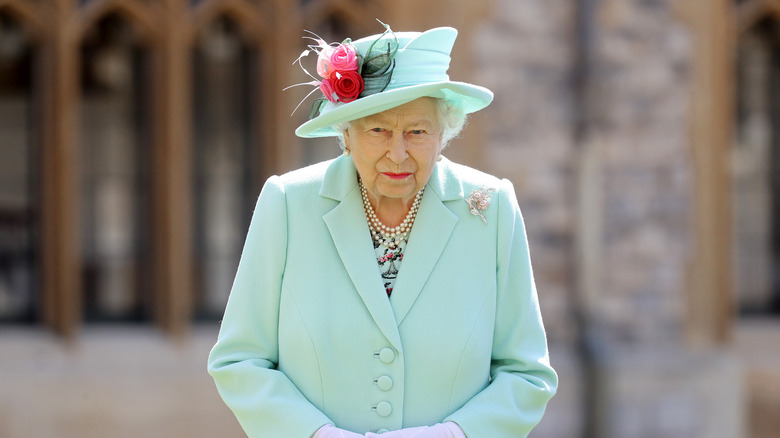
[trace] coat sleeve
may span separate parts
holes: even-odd
[[[455,421],[469,438],[493,438],[526,437],[531,430],[541,419],[549,400],[556,393],[558,381],[556,373],[550,366],[546,336],[541,316],[537,294],[532,272],[525,228],[512,184],[504,179],[498,192],[497,261],[496,271],[497,279],[496,316],[492,349],[489,385],[444,421]]]
[[[222,322],[217,342],[209,355],[208,370],[214,379],[221,397],[234,414],[249,437],[275,437],[308,438],[319,428],[330,421],[323,413],[310,403],[286,375],[277,369],[278,357],[278,321],[281,286],[286,256],[287,234],[287,215],[284,189],[276,177],[271,177],[264,186],[257,203],[249,229],[240,262]]]

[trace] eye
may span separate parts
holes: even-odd
[[[384,131],[384,129],[380,127],[375,127],[369,130],[372,132],[379,133],[380,133]]]
[[[425,130],[421,129],[417,129],[415,130],[411,130],[410,133],[414,135],[422,135],[427,133]]]

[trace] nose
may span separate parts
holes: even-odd
[[[403,132],[393,131],[392,134],[388,140],[388,149],[386,155],[390,160],[397,164],[403,163],[407,158],[409,156],[407,150],[407,142]]]

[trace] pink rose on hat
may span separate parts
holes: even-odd
[[[329,79],[334,69],[331,62],[331,57],[334,51],[333,47],[326,44],[320,40],[321,44],[320,45],[321,49],[319,53],[317,64],[317,71],[318,75],[325,79]]]
[[[338,97],[335,93],[332,83],[329,79],[324,79],[319,83],[319,87],[323,94],[325,98],[329,101],[334,103],[338,101]]]
[[[343,44],[343,43],[336,47],[330,55],[330,63],[334,70],[338,72],[345,72],[352,71],[357,72],[359,68],[356,50],[351,44]]]
[[[319,52],[318,50],[317,72],[323,79],[319,84],[320,89],[327,100],[334,103],[338,102],[347,103],[356,100],[364,88],[363,78],[360,74],[360,64],[357,50],[348,40],[334,47],[327,44],[322,40],[318,40]]]

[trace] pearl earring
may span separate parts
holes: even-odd
[[[441,161],[443,157],[441,154],[439,154],[436,159],[437,161]]]
[[[345,148],[343,152],[343,155],[349,157],[351,153],[351,151],[350,150]]]

